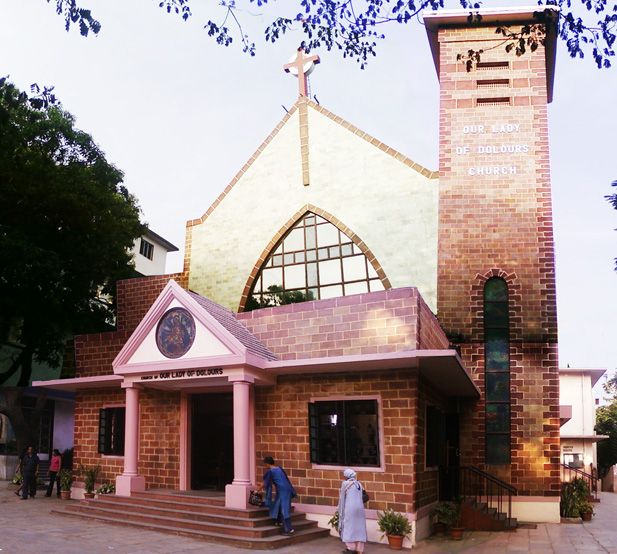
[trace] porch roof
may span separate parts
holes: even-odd
[[[463,397],[478,398],[480,393],[455,350],[411,350],[402,352],[368,355],[355,355],[294,360],[274,360],[265,362],[258,358],[253,358],[253,363],[243,368],[253,375],[257,384],[273,385],[278,375],[297,376],[311,374],[354,373],[371,371],[417,369],[422,377],[438,390],[449,397]],[[125,380],[125,375],[109,375],[33,382],[33,386],[54,389],[75,391],[79,390],[121,387]],[[170,381],[148,381],[140,382],[141,386],[171,389],[202,388],[208,385],[221,387],[222,379],[203,378],[205,379],[182,379]],[[228,368],[236,375],[238,368],[237,364]]]

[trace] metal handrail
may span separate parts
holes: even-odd
[[[569,465],[561,462],[562,482],[567,482],[572,481],[572,472],[578,477],[586,481],[594,500],[598,500],[598,477],[584,471],[578,468]],[[564,470],[568,472],[567,475],[567,479],[564,478]]]
[[[472,466],[460,466],[460,493],[462,499],[473,499],[478,503],[486,502],[488,508],[496,508],[498,513],[506,513],[508,520],[512,519],[512,496],[517,496],[517,489],[508,483],[499,479],[492,475]],[[507,510],[504,508],[507,501]]]

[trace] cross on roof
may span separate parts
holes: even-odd
[[[286,72],[291,73],[298,77],[299,91],[299,96],[307,96],[307,77],[313,70],[316,64],[320,63],[320,58],[316,55],[306,56],[305,57],[303,47],[298,48],[296,56],[291,58],[289,63],[288,63],[283,66]]]

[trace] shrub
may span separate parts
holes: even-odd
[[[378,518],[377,523],[380,530],[386,535],[391,535],[406,536],[410,534],[412,529],[408,518],[404,515],[391,509],[388,509],[381,513],[378,512]]]

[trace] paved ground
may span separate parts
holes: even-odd
[[[49,554],[151,554],[207,553],[212,554],[247,554],[247,550],[207,543],[193,539],[52,515],[49,510],[62,501],[39,494],[35,499],[20,501],[8,487],[7,482],[0,482],[0,554],[44,553]],[[463,541],[458,542],[442,539],[430,539],[422,542],[413,550],[423,554],[451,553],[496,554],[524,553],[543,554],[581,554],[604,553],[617,554],[617,494],[603,493],[592,522],[583,524],[543,524],[534,529],[520,529],[512,533],[467,532]],[[272,552],[283,554],[332,554],[341,552],[343,546],[334,536],[311,542],[283,548]],[[383,554],[390,552],[389,547],[370,543],[366,549],[366,554]]]

